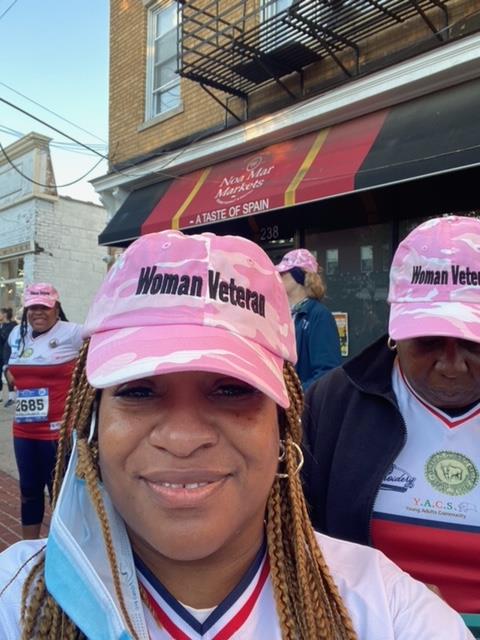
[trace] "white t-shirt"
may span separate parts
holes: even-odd
[[[425,587],[402,571],[380,552],[371,548],[317,534],[319,543],[331,572],[352,618],[359,640],[472,640],[472,636],[457,613]],[[194,640],[213,640],[217,637],[232,640],[282,640],[267,561],[263,558],[247,575],[240,588],[235,590],[206,620],[193,622],[196,618],[175,600],[157,592],[153,594],[164,616],[162,629],[158,626],[145,606],[144,613],[151,640],[169,640],[183,638]],[[0,639],[5,640],[17,640],[20,636],[20,609],[22,585],[35,559],[25,565],[17,576],[18,568],[41,548],[45,540],[19,542],[0,554],[0,592],[11,581],[0,597]],[[100,637],[90,636],[89,640],[108,640]],[[148,581],[140,574],[140,580],[148,586]]]
[[[403,375],[397,363],[392,372],[392,384],[408,434],[404,446],[386,475],[375,500],[372,527],[373,545],[383,551],[406,571],[421,580],[438,586],[444,598],[458,611],[474,613],[480,612],[480,464],[480,402],[461,415],[453,417],[428,403],[417,395]]]
[[[8,342],[11,349],[11,354],[9,360],[9,365],[53,365],[75,360],[83,343],[82,334],[82,325],[71,322],[59,321],[49,330],[33,338],[31,326],[28,326],[24,341],[23,350],[20,338],[20,325],[16,326],[9,335]]]

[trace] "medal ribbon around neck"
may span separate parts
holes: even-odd
[[[251,613],[258,599],[269,574],[270,566],[267,557],[264,562],[256,585],[249,597],[242,607],[234,616],[211,640],[229,640],[242,626],[246,621]],[[159,628],[163,628],[169,633],[173,640],[192,640],[192,638],[181,630],[167,615],[162,609],[148,590],[139,579],[139,588],[142,601],[148,609]]]

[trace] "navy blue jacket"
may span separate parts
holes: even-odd
[[[384,477],[406,442],[406,430],[391,383],[391,376],[395,353],[387,349],[387,336],[385,335],[348,362],[327,374],[312,386],[306,396],[303,423],[304,430],[305,460],[303,471],[304,488],[314,528],[331,536],[370,545],[370,525],[374,502]]]
[[[317,379],[324,375],[329,370],[341,364],[340,342],[336,323],[332,314],[325,305],[315,299],[307,299],[300,307],[294,318],[297,353],[298,358],[296,366],[296,370],[302,384],[304,391]]]

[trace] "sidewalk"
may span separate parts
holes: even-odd
[[[13,449],[12,432],[11,434],[14,407],[5,408],[0,402],[0,551],[21,539],[20,508],[20,499],[18,485],[18,476]],[[47,529],[44,525],[42,534],[47,534]]]

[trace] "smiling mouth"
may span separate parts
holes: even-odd
[[[159,482],[158,485],[168,488],[193,490],[213,484],[213,482],[199,482],[187,483],[183,484],[177,483]]]
[[[211,498],[221,492],[227,481],[229,476],[222,476],[220,477],[206,481],[174,482],[144,479],[147,486],[157,502],[164,507],[170,509],[186,509],[199,508],[210,503]]]

